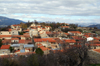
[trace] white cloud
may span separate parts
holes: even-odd
[[[99,23],[100,19],[92,18],[94,19],[81,19],[83,18],[78,19],[74,19],[59,17],[55,17],[51,18],[51,16],[56,15],[64,15],[65,17],[67,16],[71,17],[69,16],[87,16],[85,17],[90,16],[100,16],[100,0],[0,0],[0,14],[6,14],[7,17],[19,19],[26,21],[30,20],[33,21],[31,20],[47,21],[63,22],[74,23],[88,23],[92,22]],[[47,14],[52,15],[47,17],[45,15],[43,16],[44,15],[40,16],[41,15],[37,16],[34,16],[34,14]],[[22,14],[23,15],[18,15],[18,13]]]
[[[36,0],[38,1],[34,0],[13,0],[15,1],[11,0],[0,0],[0,7],[1,5],[0,13],[3,14],[5,13],[6,14],[21,13],[27,14],[26,13],[32,14],[35,13],[44,14],[48,14],[63,15],[88,15],[86,16],[90,15],[88,16],[95,15],[100,15],[100,7],[99,7],[100,5],[98,5],[98,2],[100,2],[99,0]],[[6,8],[6,12],[5,11]]]

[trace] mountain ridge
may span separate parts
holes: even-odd
[[[24,21],[17,19],[10,18],[2,16],[0,16],[0,25],[3,26],[3,25],[8,26],[14,24],[19,24],[22,23],[20,22],[25,23]]]
[[[86,27],[98,27],[96,28],[100,29],[100,24],[96,24],[94,25],[90,25]]]

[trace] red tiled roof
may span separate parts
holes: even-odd
[[[50,49],[43,46],[38,47],[41,48],[43,51],[50,50]]]
[[[25,30],[22,31],[26,32],[29,32],[29,29]]]
[[[63,34],[69,35],[69,33],[65,33]]]
[[[8,31],[12,31],[12,29],[8,29]]]
[[[78,40],[86,40],[82,38],[82,36],[72,36],[73,39]]]
[[[19,38],[11,38],[11,40],[19,40]]]
[[[0,49],[9,49],[10,45],[2,45]]]
[[[12,35],[12,37],[20,37],[24,35],[22,35]]]
[[[30,35],[26,34],[22,36],[26,37],[30,37]]]
[[[68,39],[66,40],[65,41],[65,42],[70,43],[75,43],[76,41],[72,39]]]
[[[10,58],[14,56],[12,55],[1,55],[0,57],[3,58]]]
[[[0,35],[0,38],[7,37],[11,37],[11,35]]]
[[[79,31],[69,31],[67,32],[73,33],[77,33],[81,34],[81,32]]]
[[[84,35],[92,35],[92,33],[84,33]]]
[[[25,40],[25,43],[29,44],[27,43],[32,43],[32,40]]]
[[[15,26],[21,26],[19,25],[12,25]]]
[[[87,38],[91,36],[88,35],[83,35]]]
[[[89,41],[95,44],[100,44],[100,41],[98,40],[92,40],[94,41]]]
[[[100,53],[100,49],[92,49],[95,51],[99,53]]]
[[[70,48],[77,47],[78,48],[82,46],[80,45],[70,45]]]
[[[11,39],[5,39],[1,41],[3,42],[1,43],[11,43]]]
[[[41,28],[41,26],[36,26],[39,28]]]
[[[19,43],[25,43],[25,40],[19,40]]]
[[[57,42],[52,38],[38,38],[40,39],[35,38],[34,41],[36,42],[40,42],[44,41],[47,42],[45,41],[52,42]]]
[[[46,31],[46,34],[52,34],[52,32],[48,31]]]
[[[60,26],[63,28],[69,28],[69,26]]]
[[[35,44],[38,46],[44,46],[41,44]]]
[[[91,45],[89,46],[100,46],[100,44],[86,44],[87,46]]]
[[[36,38],[35,37],[34,42],[42,42],[42,39],[38,39]]]
[[[15,53],[18,52],[20,52],[20,50],[16,50],[18,51],[15,51]]]
[[[36,28],[30,28],[33,29],[38,29]]]
[[[25,44],[32,43],[32,40],[19,40],[19,43]]]
[[[36,52],[25,52],[23,53],[19,53],[19,55],[25,55],[34,54]]]
[[[99,40],[99,38],[93,37],[95,40]]]

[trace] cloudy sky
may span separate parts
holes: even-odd
[[[33,21],[35,20],[40,21],[51,21],[60,22],[75,23],[100,23],[99,20],[100,22],[100,0],[0,0],[0,16],[5,16],[11,18],[19,19],[27,22],[28,20]]]

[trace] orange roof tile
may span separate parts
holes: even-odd
[[[12,31],[12,29],[8,29],[8,31]]]
[[[11,35],[0,35],[0,38],[7,37],[11,37]]]
[[[3,42],[1,43],[11,43],[11,39],[5,39],[1,41]]]
[[[26,30],[22,30],[25,32],[29,32],[31,30],[28,29]]]
[[[99,53],[100,53],[100,49],[92,49],[95,51]]]
[[[19,40],[19,43],[25,43],[25,40]]]
[[[99,40],[99,38],[93,37],[95,40]]]
[[[35,44],[38,46],[44,46],[41,44]]]
[[[22,35],[25,37],[30,37],[30,35],[26,34]]]
[[[69,28],[69,26],[61,26],[61,28]]]
[[[84,33],[84,35],[92,35],[92,33]]]
[[[34,54],[36,52],[25,52],[23,53],[19,53],[19,55],[25,55]]]
[[[65,33],[63,34],[69,35],[69,33]]]
[[[86,40],[82,38],[82,36],[72,36],[73,39],[78,40]]]
[[[0,49],[9,49],[10,45],[2,45]]]
[[[20,50],[16,50],[18,51],[15,51],[15,53],[18,52],[20,52]]]
[[[70,43],[75,43],[76,41],[72,39],[68,39],[66,40],[65,41],[65,42]]]
[[[20,37],[24,35],[22,35],[12,35],[12,37]]]
[[[40,42],[44,41],[47,42],[45,41],[52,42],[57,42],[53,39],[55,38],[38,38],[40,39],[35,38],[34,41],[36,42]]]
[[[41,48],[43,51],[50,50],[50,49],[43,46],[38,47]]]
[[[48,31],[46,31],[46,34],[52,34],[52,32]]]
[[[41,28],[41,26],[36,26],[39,28]]]
[[[19,25],[12,25],[15,26],[21,26]]]
[[[71,33],[76,33],[81,34],[81,32],[79,31],[67,31]]]
[[[100,46],[100,44],[86,44],[87,46],[91,45],[89,46]]]
[[[38,29],[36,28],[30,28],[33,29]]]
[[[83,35],[87,38],[91,36],[88,35]]]
[[[78,48],[82,46],[80,45],[70,45],[70,48],[77,47]]]
[[[19,38],[11,38],[11,40],[19,40]]]
[[[1,55],[0,57],[3,58],[10,58],[14,56],[12,55]]]

